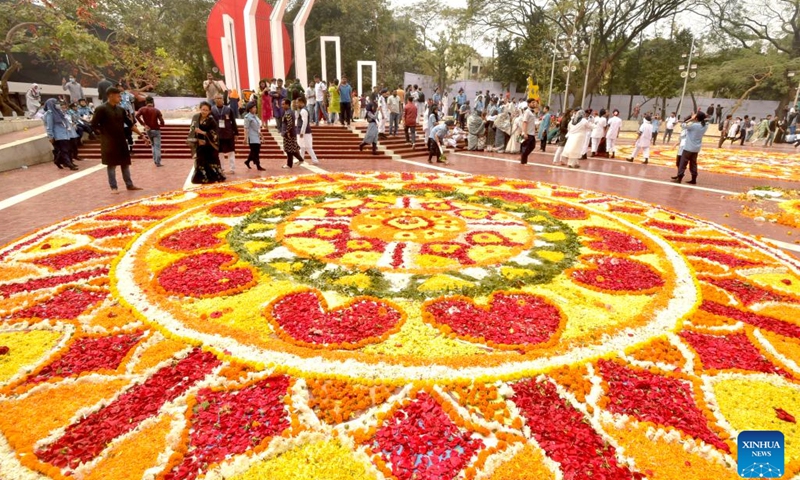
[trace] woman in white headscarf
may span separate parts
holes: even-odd
[[[512,127],[509,139],[505,153],[512,154],[516,154],[520,153],[521,146],[520,139],[521,134],[522,130],[522,120],[523,116],[517,113],[516,115],[511,123]]]
[[[575,114],[568,128],[567,139],[562,156],[568,158],[568,168],[580,168],[578,162],[582,154],[582,151],[586,140],[594,125],[586,119],[583,110],[579,110]]]
[[[28,118],[33,118],[41,107],[41,93],[38,84],[34,83],[31,87],[26,94],[26,105],[28,114]]]

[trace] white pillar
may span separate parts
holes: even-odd
[[[243,17],[245,21],[244,28],[246,40],[248,65],[248,88],[255,88],[259,84],[260,78],[259,50],[258,47],[258,36],[256,24],[256,17],[257,9],[262,0],[247,0],[243,13]]]
[[[377,61],[357,61],[357,78],[358,94],[361,95],[365,93],[363,90],[363,67],[367,66],[372,67],[371,76],[372,84],[373,88],[377,83]]]
[[[223,65],[225,77],[225,83],[229,89],[234,89],[241,90],[239,81],[238,62],[236,47],[235,26],[233,18],[226,14],[223,17],[223,25],[224,35],[221,39],[223,54]]]
[[[341,67],[341,55],[340,36],[320,36],[320,50],[321,58],[322,76],[321,78],[330,84],[332,79],[326,78],[326,69],[327,65],[326,61],[325,44],[327,42],[332,42],[335,44],[336,58],[336,78],[341,79],[342,74]]]
[[[283,19],[287,5],[288,0],[277,0],[270,18],[271,48],[272,54],[273,77],[284,79],[287,71],[284,60],[283,27]]]
[[[308,84],[305,27],[310,12],[316,0],[305,0],[293,23],[295,64],[296,72],[296,76],[305,88]]]

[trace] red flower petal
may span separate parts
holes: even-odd
[[[796,423],[795,417],[790,414],[781,408],[773,407],[776,413],[776,417],[781,420],[787,422],[792,423]]]

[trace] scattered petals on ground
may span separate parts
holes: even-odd
[[[790,257],[752,238],[680,213],[610,195],[538,183],[469,175],[365,173],[277,177],[167,194],[70,219],[0,249],[4,275],[0,293],[0,478],[318,479],[735,478],[736,434],[743,429],[780,429],[787,437],[787,473],[800,475],[800,265]]]
[[[797,168],[797,164],[800,159],[800,155],[796,153],[770,150],[747,149],[741,148],[737,145],[732,148],[726,145],[722,148],[704,146],[698,159],[701,170],[706,172],[742,176],[754,178],[774,179],[778,178],[789,181],[800,181],[800,173]],[[677,141],[675,145],[661,145],[651,147],[650,162],[661,165],[675,167],[678,152]],[[618,146],[617,151],[617,158],[627,158],[632,154],[633,146]]]

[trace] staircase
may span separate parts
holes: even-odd
[[[371,146],[365,146],[361,152],[358,145],[362,142],[363,134],[360,136],[351,130],[340,125],[322,125],[318,127],[312,126],[313,144],[314,150],[318,158],[322,161],[379,159],[388,157],[380,150],[377,155],[372,155]],[[274,138],[275,145],[282,145],[282,139],[274,127],[270,127],[270,132],[273,136],[265,135],[265,142],[269,142],[269,138]],[[285,155],[281,153],[281,158],[285,159]]]
[[[403,129],[400,127],[396,136],[389,136],[385,139],[380,139],[378,142],[379,146],[383,146],[388,150],[404,159],[419,158],[427,158],[428,153],[425,136],[421,126],[416,127],[417,134],[415,148],[412,149],[411,143],[406,143]],[[362,136],[366,133],[367,127],[366,123],[360,123],[354,127]],[[388,136],[388,124],[386,130]]]
[[[358,147],[361,142],[361,137],[352,131],[341,126],[325,126],[312,127],[315,153],[320,160],[358,160],[386,158],[386,154],[379,151],[377,156],[372,156],[371,147],[366,147],[360,152]],[[161,148],[163,160],[172,162],[185,160],[188,167],[192,164],[191,149],[187,144],[188,125],[167,125],[162,128]],[[282,140],[274,125],[263,131],[263,141],[260,154],[261,162],[285,162],[285,155],[282,150]],[[79,151],[79,156],[84,159],[101,159],[100,141],[86,141]],[[150,146],[143,140],[138,139],[134,134],[134,160],[152,159]],[[244,161],[249,150],[241,141],[241,137],[236,146],[237,152],[237,160]],[[418,142],[417,149],[421,148]]]

